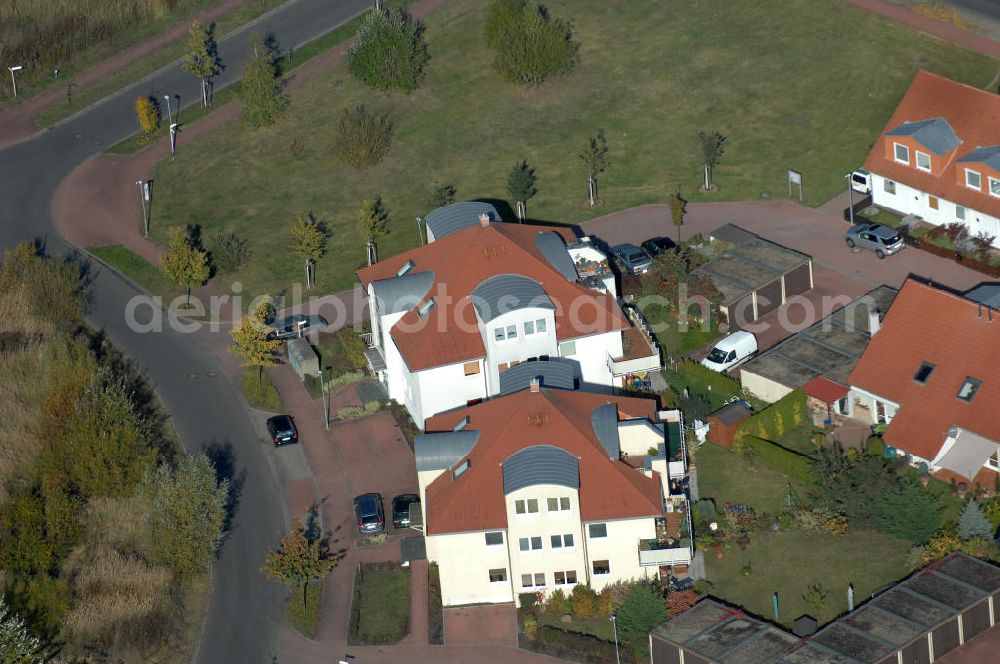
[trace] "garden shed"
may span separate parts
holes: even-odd
[[[652,664],[716,664],[750,661],[762,664],[835,664],[845,662],[860,664],[929,664],[988,629],[993,629],[1000,617],[1000,568],[957,551],[931,564],[824,627],[808,638],[800,638],[743,611],[708,596],[687,611],[653,630],[649,637]]]
[[[722,295],[721,313],[731,327],[741,327],[776,309],[792,297],[814,288],[812,261],[810,256],[774,243],[732,224],[726,224],[710,234],[709,241],[725,248],[716,256],[694,270],[694,274],[707,278]]]
[[[753,415],[750,409],[742,400],[724,406],[708,417],[707,421],[709,425],[708,440],[713,443],[729,449],[733,447],[733,440],[740,423]]]
[[[288,341],[287,345],[287,356],[290,365],[303,380],[306,375],[316,375],[319,371],[319,358],[309,342],[306,338],[299,338]]]

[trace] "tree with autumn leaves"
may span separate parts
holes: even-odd
[[[163,272],[178,288],[186,289],[187,299],[187,304],[190,304],[190,292],[192,288],[199,286],[208,280],[210,273],[208,253],[198,246],[190,229],[170,228],[168,249],[161,259],[161,268]]]
[[[265,296],[249,314],[241,319],[239,323],[230,333],[234,343],[228,349],[243,358],[243,367],[258,367],[258,382],[262,381],[263,367],[274,366],[277,362],[274,354],[282,342],[272,336],[273,329],[267,323],[268,313],[274,309],[269,297]]]
[[[148,143],[153,133],[160,127],[160,113],[158,103],[155,98],[146,95],[137,97],[135,104],[136,115],[145,139]]]
[[[283,536],[278,547],[267,553],[266,564],[260,569],[271,578],[293,588],[303,587],[303,608],[308,610],[308,583],[323,578],[338,562],[337,557],[329,552],[327,540],[323,539],[310,539],[301,521],[296,519],[291,530]]]

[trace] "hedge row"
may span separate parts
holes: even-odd
[[[752,435],[742,434],[734,444],[734,449],[738,449],[742,446],[752,449],[754,463],[759,462],[793,479],[803,483],[813,483],[812,467],[813,461],[808,457]]]
[[[545,654],[560,659],[565,659],[586,664],[605,664],[616,661],[615,644],[587,634],[572,632],[545,625],[539,625],[536,639],[532,640],[525,637],[523,633],[519,635],[519,644],[521,648]],[[634,658],[627,647],[622,647],[619,654],[621,662],[636,662],[638,658]]]
[[[794,390],[780,400],[740,423],[737,430],[737,438],[741,432],[768,441],[779,442],[782,436],[802,423],[807,411],[806,395],[801,390]]]

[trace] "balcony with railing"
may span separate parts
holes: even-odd
[[[630,323],[630,327],[622,331],[623,343],[623,353],[621,357],[614,358],[609,355],[607,360],[609,369],[614,376],[620,377],[632,374],[659,370],[661,366],[661,358],[659,346],[648,324],[636,308],[629,306],[624,306],[623,311]]]
[[[641,566],[689,565],[693,557],[690,517],[687,501],[683,508],[667,514],[662,518],[658,518],[656,527],[657,535],[656,539],[645,539],[639,540],[638,547],[639,562]]]

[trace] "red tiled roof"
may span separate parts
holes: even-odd
[[[900,407],[883,436],[889,444],[926,459],[933,459],[939,451],[951,427],[958,426],[992,440],[1000,441],[1000,418],[996,415],[1000,400],[1000,312],[990,312],[973,301],[915,280],[908,280],[901,289],[884,320],[880,330],[873,338],[849,378],[852,385],[894,402]],[[955,396],[968,376],[982,381],[971,402],[962,401]],[[914,377],[924,361],[935,366],[925,384],[916,383]]]
[[[989,195],[987,187],[987,173],[995,173],[985,164],[960,164],[957,160],[979,147],[1000,145],[1000,96],[926,71],[920,70],[882,133],[876,141],[865,163],[868,170],[930,194],[996,217],[1000,217],[1000,199]],[[932,155],[932,173],[915,168],[915,155],[911,154],[911,161],[909,165],[896,162],[887,147],[894,140],[906,143],[905,137],[888,137],[884,134],[898,127],[905,122],[916,122],[941,117],[946,119],[961,142],[957,148],[941,156]],[[981,172],[983,189],[979,191],[964,186],[964,169],[967,165]]]
[[[618,406],[619,418],[654,417],[656,404],[651,400],[543,388],[538,392],[524,391],[426,419],[427,433],[451,431],[467,415],[470,419],[467,430],[480,430],[479,441],[467,457],[471,462],[469,469],[455,479],[447,469],[426,488],[427,534],[436,534],[507,528],[507,522],[501,462],[528,445],[543,444],[559,447],[579,458],[579,497],[582,521],[589,521],[662,515],[661,482],[655,473],[650,479],[621,461],[610,459],[591,428],[591,414],[596,407],[611,400]]]
[[[410,259],[415,263],[414,273],[430,270],[435,272],[435,284],[428,295],[435,298],[437,306],[422,320],[414,309],[404,315],[393,327],[391,334],[410,370],[415,371],[480,358],[486,354],[470,294],[479,284],[490,277],[502,274],[519,274],[538,282],[556,307],[556,336],[560,341],[628,328],[628,324],[612,296],[591,290],[576,282],[569,282],[552,267],[535,244],[536,235],[543,232],[556,232],[569,242],[575,238],[569,229],[507,223],[493,223],[486,227],[476,225],[426,245],[409,250],[358,271],[358,277],[366,288],[373,281],[395,277],[399,269]]]
[[[829,404],[833,403],[844,397],[848,393],[849,388],[825,377],[821,376],[817,376],[805,384],[802,388],[803,392],[808,395]]]

